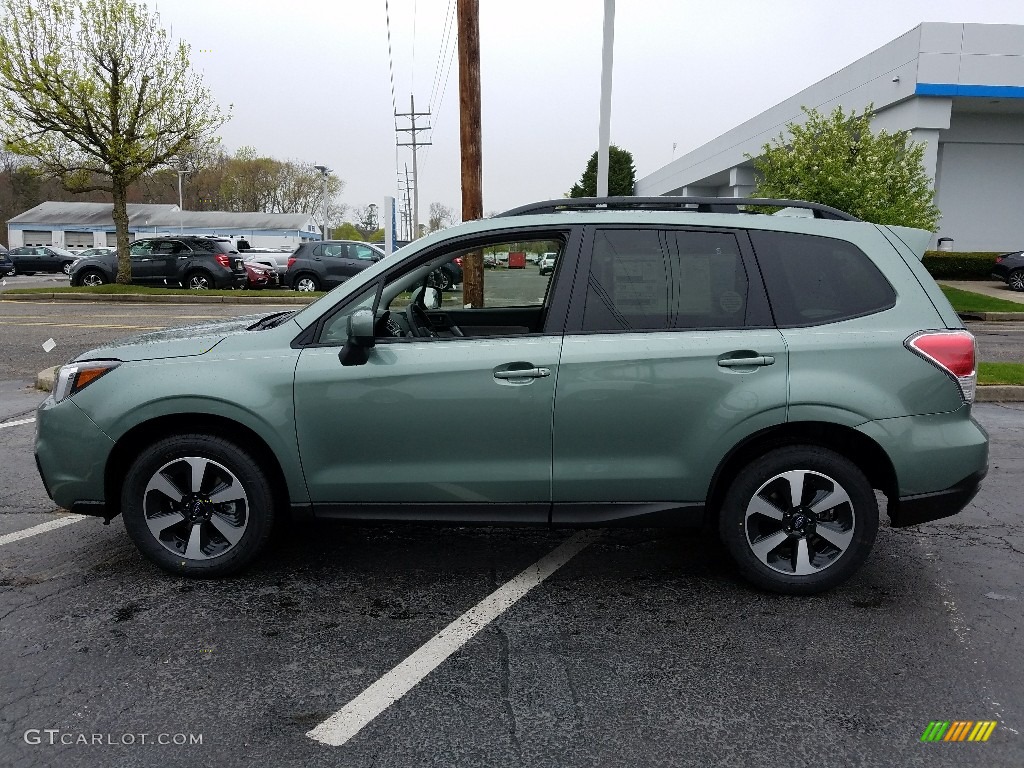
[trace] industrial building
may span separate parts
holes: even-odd
[[[128,204],[129,238],[135,239],[147,236],[182,234],[197,235],[215,235],[247,240],[252,248],[269,248],[296,247],[302,242],[321,239],[320,230],[312,217],[304,214],[204,211],[181,211],[177,205],[159,204]],[[45,202],[8,221],[8,247],[48,245],[78,251],[90,248],[116,245],[115,227],[112,217],[112,204],[85,202]]]
[[[875,104],[874,130],[909,131],[914,141],[926,143],[924,166],[933,180],[942,217],[935,238],[951,238],[957,251],[1003,251],[1024,248],[1024,45],[1024,26],[946,23],[923,23],[899,38],[636,182],[636,195],[750,196],[755,186],[755,172],[751,159],[783,132],[787,124],[803,122],[801,107],[815,108],[824,115],[841,106],[847,112]]]

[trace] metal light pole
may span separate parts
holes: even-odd
[[[332,170],[322,165],[316,165],[315,168],[322,173],[323,177],[323,241],[329,239],[328,220],[328,200],[327,195],[328,177]]]
[[[611,101],[615,0],[605,0],[600,112],[598,163],[596,193],[598,197],[608,196],[608,181]]]
[[[178,180],[179,204],[179,235],[181,235],[183,231],[183,203],[182,180],[185,175],[187,175],[188,171],[182,170],[177,170]]]

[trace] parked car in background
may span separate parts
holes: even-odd
[[[550,274],[553,272],[557,256],[557,253],[544,253],[538,261],[539,273],[541,276]]]
[[[76,254],[64,249],[51,246],[22,246],[10,250],[9,255],[15,266],[16,273],[29,275],[38,272],[70,274],[71,266],[77,258]]]
[[[1010,289],[1019,292],[1024,290],[1024,251],[1005,253],[997,257],[992,272],[992,276],[1008,285]]]
[[[385,251],[372,244],[358,241],[328,240],[329,241],[303,243],[288,259],[288,267],[285,277],[285,285],[297,291],[311,291],[328,290],[342,283],[383,258]]]
[[[275,270],[282,281],[288,267],[288,261],[294,251],[290,249],[285,250],[281,249],[250,249],[240,252],[246,263],[256,263],[261,264]]]
[[[279,285],[279,277],[276,269],[266,265],[254,262],[245,261],[244,264],[247,276],[247,283],[245,287],[251,290],[258,290],[266,288],[277,288]]]
[[[248,566],[277,534],[288,510],[319,517],[390,523],[403,520],[578,527],[611,523],[704,526],[717,531],[738,572],[759,588],[794,594],[817,593],[845,582],[867,561],[879,527],[879,493],[893,528],[954,516],[973,499],[988,468],[988,437],[971,415],[977,381],[975,340],[921,263],[931,232],[865,222],[826,206],[804,202],[814,219],[740,213],[742,206],[798,203],[724,198],[705,213],[684,196],[669,210],[665,199],[628,198],[551,200],[457,226],[359,272],[344,286],[301,309],[152,334],[86,352],[57,371],[53,390],[37,411],[35,453],[45,490],[58,505],[76,513],[123,518],[127,533],[146,557],[172,573],[211,578]],[[485,285],[482,306],[444,305],[426,276],[466,253],[544,239],[561,264],[537,301],[525,304]],[[455,400],[474,429],[441,429]],[[901,562],[901,580],[913,580],[914,562]]]
[[[191,236],[167,236],[137,240],[131,244],[131,279],[134,284],[189,288],[198,290],[216,288],[241,288],[247,285],[248,277],[242,258],[227,238]],[[117,271],[117,254],[113,252],[77,259],[71,270],[71,284],[77,286],[93,286],[114,282]]]
[[[85,250],[77,253],[77,258],[81,258],[93,256],[97,256],[111,254],[116,254],[116,248],[112,247],[98,247]]]
[[[15,270],[13,261],[9,258],[7,249],[0,245],[0,277],[14,274]]]

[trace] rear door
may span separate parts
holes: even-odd
[[[786,420],[788,359],[782,334],[774,327],[746,233],[728,230],[602,227],[589,229],[578,280],[563,348],[554,410],[553,469],[554,522],[584,522],[687,505],[699,512],[718,462],[746,436]]]

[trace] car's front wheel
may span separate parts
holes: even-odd
[[[144,555],[165,570],[186,576],[213,577],[236,572],[251,562],[267,543],[273,526],[274,510],[272,493],[267,479],[252,456],[230,441],[209,435],[188,434],[162,439],[143,451],[131,467],[122,488],[122,513],[127,532]]]
[[[720,534],[743,576],[760,588],[788,594],[809,594],[827,590],[845,581],[859,568],[871,550],[878,527],[878,506],[871,486],[860,468],[838,453],[816,446],[792,446],[772,450],[744,467],[726,494],[721,508]]]
[[[1016,269],[1009,274],[1007,283],[1010,289],[1019,292],[1024,291],[1024,269]]]

